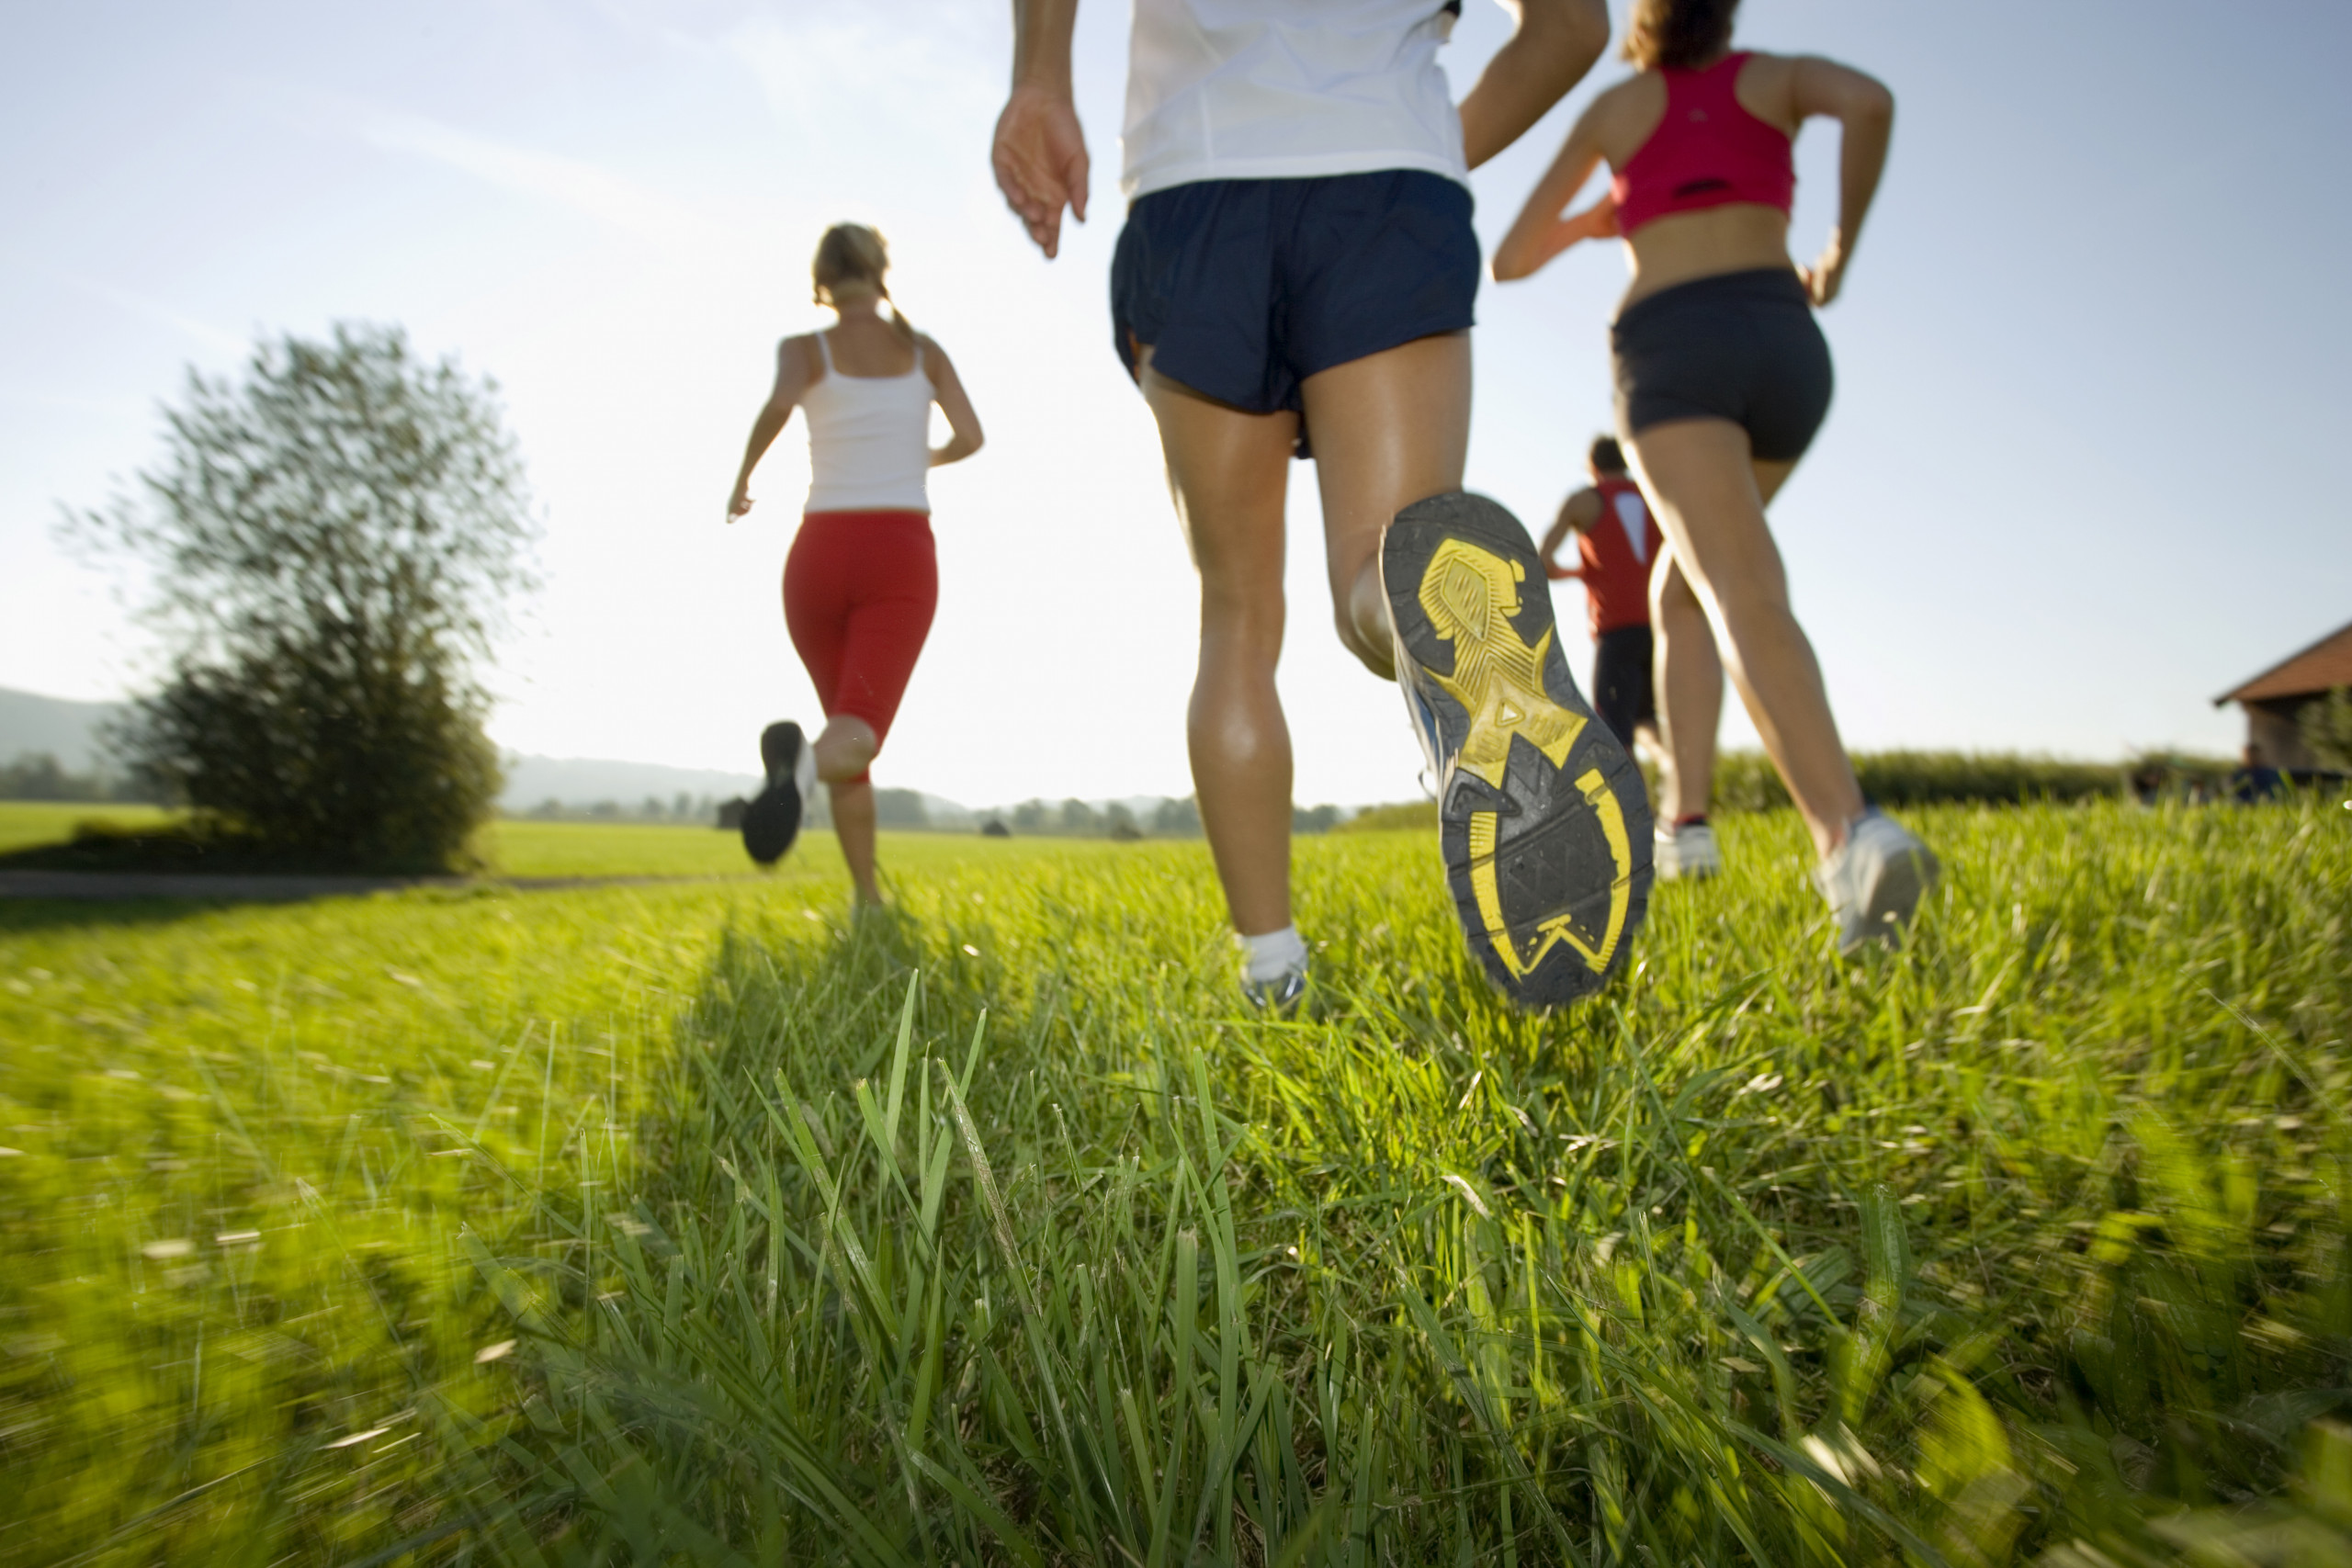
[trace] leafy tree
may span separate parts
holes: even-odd
[[[1023,832],[1036,832],[1048,826],[1048,808],[1042,799],[1033,798],[1015,807],[1012,815],[1013,826]]]
[[[191,375],[180,407],[167,409],[164,457],[106,508],[67,513],[64,534],[89,553],[141,564],[142,617],[161,634],[170,662],[163,690],[139,702],[117,739],[138,771],[194,808],[206,829],[250,840],[277,858],[315,864],[422,867],[452,864],[500,788],[499,761],[481,727],[488,698],[475,675],[511,595],[530,587],[528,492],[490,381],[470,379],[451,360],[421,361],[399,328],[338,324],[326,343],[288,336],[259,344],[240,379]]]
[[[1059,824],[1064,830],[1078,833],[1091,833],[1098,830],[1099,823],[1097,813],[1089,804],[1073,796],[1064,801],[1059,811]]]
[[[2352,687],[2338,687],[2306,706],[2300,716],[2299,726],[2304,743],[2322,767],[2352,773]]]
[[[1171,798],[1163,800],[1154,812],[1151,822],[1151,831],[1159,836],[1198,836],[1203,830],[1196,802],[1190,796],[1180,799]]]

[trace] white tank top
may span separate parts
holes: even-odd
[[[1425,170],[1468,184],[1459,118],[1436,52],[1450,35],[1459,6],[1443,0],[1135,0],[1123,149],[1123,188],[1130,199],[1158,189],[1204,180],[1317,176],[1407,168]]]
[[[902,510],[928,513],[929,412],[935,393],[924,371],[920,346],[913,370],[896,377],[850,377],[834,369],[825,333],[814,333],[826,373],[800,400],[808,423],[812,479],[805,511]]]

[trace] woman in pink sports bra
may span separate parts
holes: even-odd
[[[1838,730],[1811,646],[1795,619],[1765,510],[1816,433],[1831,398],[1832,365],[1813,311],[1836,298],[1883,165],[1893,124],[1893,95],[1872,77],[1826,60],[1731,51],[1736,0],[1636,0],[1623,51],[1638,71],[1589,105],[1493,256],[1498,281],[1524,278],[1580,240],[1622,236],[1634,276],[1611,331],[1621,437],[1668,544],[1651,575],[1657,693],[1669,764],[1661,782],[1656,863],[1661,877],[1712,867],[1715,852],[1704,821],[1726,668],[1808,827],[1822,862],[1815,876],[1838,924],[1840,951],[1895,937],[1939,870],[1927,846],[1863,799]],[[1791,263],[1786,238],[1794,184],[1791,141],[1804,120],[1833,118],[1842,128],[1839,220],[1817,262],[1804,269]],[[1608,194],[1582,212],[1562,214],[1604,160],[1615,175]]]

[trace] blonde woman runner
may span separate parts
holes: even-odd
[[[830,790],[833,823],[862,907],[881,902],[876,870],[876,806],[868,768],[885,741],[933,620],[938,583],[926,483],[928,468],[967,458],[984,444],[979,422],[947,355],[894,308],[885,320],[888,255],[881,234],[864,225],[842,223],[824,233],[812,264],[815,300],[837,313],[832,329],[782,340],[774,389],[754,423],[727,512],[730,525],[751,511],[750,476],[797,406],[806,412],[813,479],[782,579],[787,632],[816,688],[827,721],[812,743],[797,722],[772,723],[760,738],[766,784],[743,813],[742,840],[754,862],[771,865],[789,849],[798,831],[808,792],[821,779]],[[928,446],[929,414],[935,402],[948,419],[952,439],[937,449]]]

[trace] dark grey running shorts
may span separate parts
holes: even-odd
[[[1617,416],[1621,431],[1631,436],[1653,425],[1690,418],[1725,418],[1747,430],[1756,459],[1793,462],[1806,450],[1826,414],[1835,384],[1831,358],[1802,282],[1791,269],[1768,268],[1701,278],[1651,294],[1625,310],[1611,328]]]
[[[1469,191],[1454,181],[1424,170],[1394,170],[1319,177],[1204,181],[1150,192],[1131,204],[1110,272],[1114,346],[1132,378],[1137,373],[1136,349],[1150,346],[1159,373],[1215,400],[1253,413],[1301,409],[1299,383],[1310,375],[1419,338],[1470,328],[1482,265]]]
[[[1649,625],[1618,626],[1597,635],[1592,683],[1592,707],[1622,744],[1629,750],[1634,746],[1635,726],[1657,724],[1652,672],[1653,634]]]

